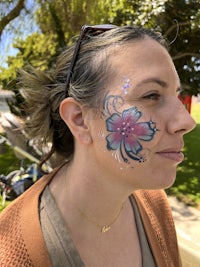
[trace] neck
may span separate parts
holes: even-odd
[[[78,224],[80,220],[85,222],[82,226],[97,228],[93,223],[89,223],[89,221],[97,223],[99,226],[114,226],[120,218],[121,214],[122,207],[128,198],[129,192],[124,190],[115,184],[111,182],[109,182],[110,180],[98,175],[88,176],[88,170],[84,170],[84,168],[78,168],[73,164],[63,167],[60,172],[58,177],[52,181],[50,188],[65,220],[68,222],[69,216],[74,225]]]

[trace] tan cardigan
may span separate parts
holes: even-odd
[[[0,267],[50,267],[51,264],[41,230],[38,210],[39,202],[39,197],[41,193],[54,176],[57,171],[56,169],[52,173],[43,177],[28,190],[7,207],[0,215]],[[139,190],[134,193],[134,196],[140,213],[151,249],[157,265],[159,267],[182,267],[181,263],[178,248],[174,224],[170,208],[164,191],[160,190]]]

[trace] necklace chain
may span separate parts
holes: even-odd
[[[86,219],[86,220],[94,225],[100,229],[102,234],[103,234],[109,231],[114,223],[116,222],[119,217],[120,214],[124,206],[124,202],[122,205],[115,217],[109,224],[101,225],[97,222],[92,219],[81,209],[67,196],[67,199],[75,209],[79,212],[82,217]],[[67,173],[66,171],[65,178],[65,186],[66,184],[67,179],[66,175],[67,177]]]
[[[96,226],[96,227],[100,228],[101,232],[101,233],[105,233],[109,231],[114,223],[115,223],[119,216],[123,208],[123,205],[122,205],[114,219],[108,224],[102,226],[97,222],[92,219],[85,213],[84,213],[82,209],[81,209],[73,202],[68,198],[67,198],[68,200],[73,206],[80,214],[83,218],[84,218],[89,222]]]

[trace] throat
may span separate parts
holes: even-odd
[[[113,226],[120,216],[122,210],[124,206],[124,204],[121,205],[120,209],[119,209],[114,217],[109,223],[102,226],[99,222],[93,219],[91,215],[90,217],[89,214],[84,211],[76,204],[69,198],[68,199],[68,200],[75,210],[79,213],[81,217],[87,221],[88,223],[92,224],[97,228],[99,229],[102,234],[106,233],[111,230],[112,226]]]

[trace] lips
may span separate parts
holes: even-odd
[[[178,163],[182,162],[184,158],[184,154],[181,151],[182,147],[180,148],[172,148],[163,150],[156,153],[157,154],[162,157],[176,162]]]

